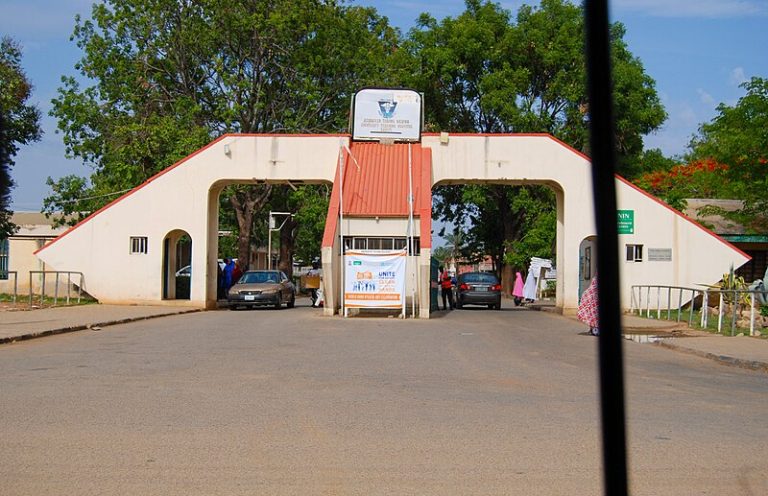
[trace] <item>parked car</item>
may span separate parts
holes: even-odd
[[[490,308],[501,309],[501,286],[499,280],[494,274],[486,272],[471,272],[460,274],[457,280],[456,297],[456,308],[461,308],[465,305],[486,305]]]
[[[244,273],[240,278],[229,290],[227,294],[228,305],[232,309],[243,306],[273,306],[278,310],[284,302],[289,309],[295,307],[296,287],[282,271],[270,270],[252,270]]]

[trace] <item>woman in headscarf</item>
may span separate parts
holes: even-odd
[[[597,275],[595,275],[586,291],[582,295],[577,314],[578,319],[587,324],[590,328],[590,333],[595,336],[599,335],[598,322],[598,310]]]
[[[524,287],[522,277],[520,271],[516,272],[516,276],[513,288],[512,294],[514,298],[514,302],[516,306],[521,305],[524,296],[523,289]]]

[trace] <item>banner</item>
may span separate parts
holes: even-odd
[[[402,308],[404,301],[406,266],[406,249],[402,250],[372,253],[359,251],[346,251],[344,258],[344,306],[350,308]]]

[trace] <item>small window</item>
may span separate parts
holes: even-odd
[[[643,262],[643,245],[639,245],[627,244],[626,247],[626,261],[631,262]]]
[[[148,254],[148,248],[147,237],[130,237],[130,254]]]
[[[354,238],[354,249],[367,249],[367,239],[365,238]]]
[[[7,280],[9,277],[9,239],[4,239],[0,241],[0,280]]]

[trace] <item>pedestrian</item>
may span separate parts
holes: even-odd
[[[595,336],[599,335],[599,330],[598,326],[599,322],[598,317],[598,291],[597,275],[595,275],[586,291],[582,294],[577,313],[577,318],[588,325],[590,329],[590,334]]]
[[[536,280],[532,270],[529,270],[524,285],[523,289],[524,301],[531,303],[536,300]]]
[[[443,310],[447,310],[449,307],[452,311],[454,309],[453,292],[453,288],[452,280],[451,276],[448,271],[442,267],[439,267],[440,275],[440,283],[442,295],[443,306]]]
[[[233,259],[234,264],[234,268],[232,274],[232,284],[234,284],[238,282],[243,273],[243,271],[239,260],[238,259],[235,263]]]
[[[225,265],[223,271],[223,287],[225,294],[227,293],[230,288],[233,284],[233,274],[235,266],[234,262],[228,258],[224,258]]]
[[[318,298],[318,290],[320,286],[319,282],[321,273],[319,269],[319,263],[315,260],[312,264],[312,268],[307,273],[308,279],[311,278],[311,287],[309,287],[310,292],[311,306],[317,306]]]
[[[524,294],[523,290],[524,288],[524,284],[522,278],[521,272],[517,271],[515,280],[512,294],[513,296],[515,305],[518,306],[522,305]]]

